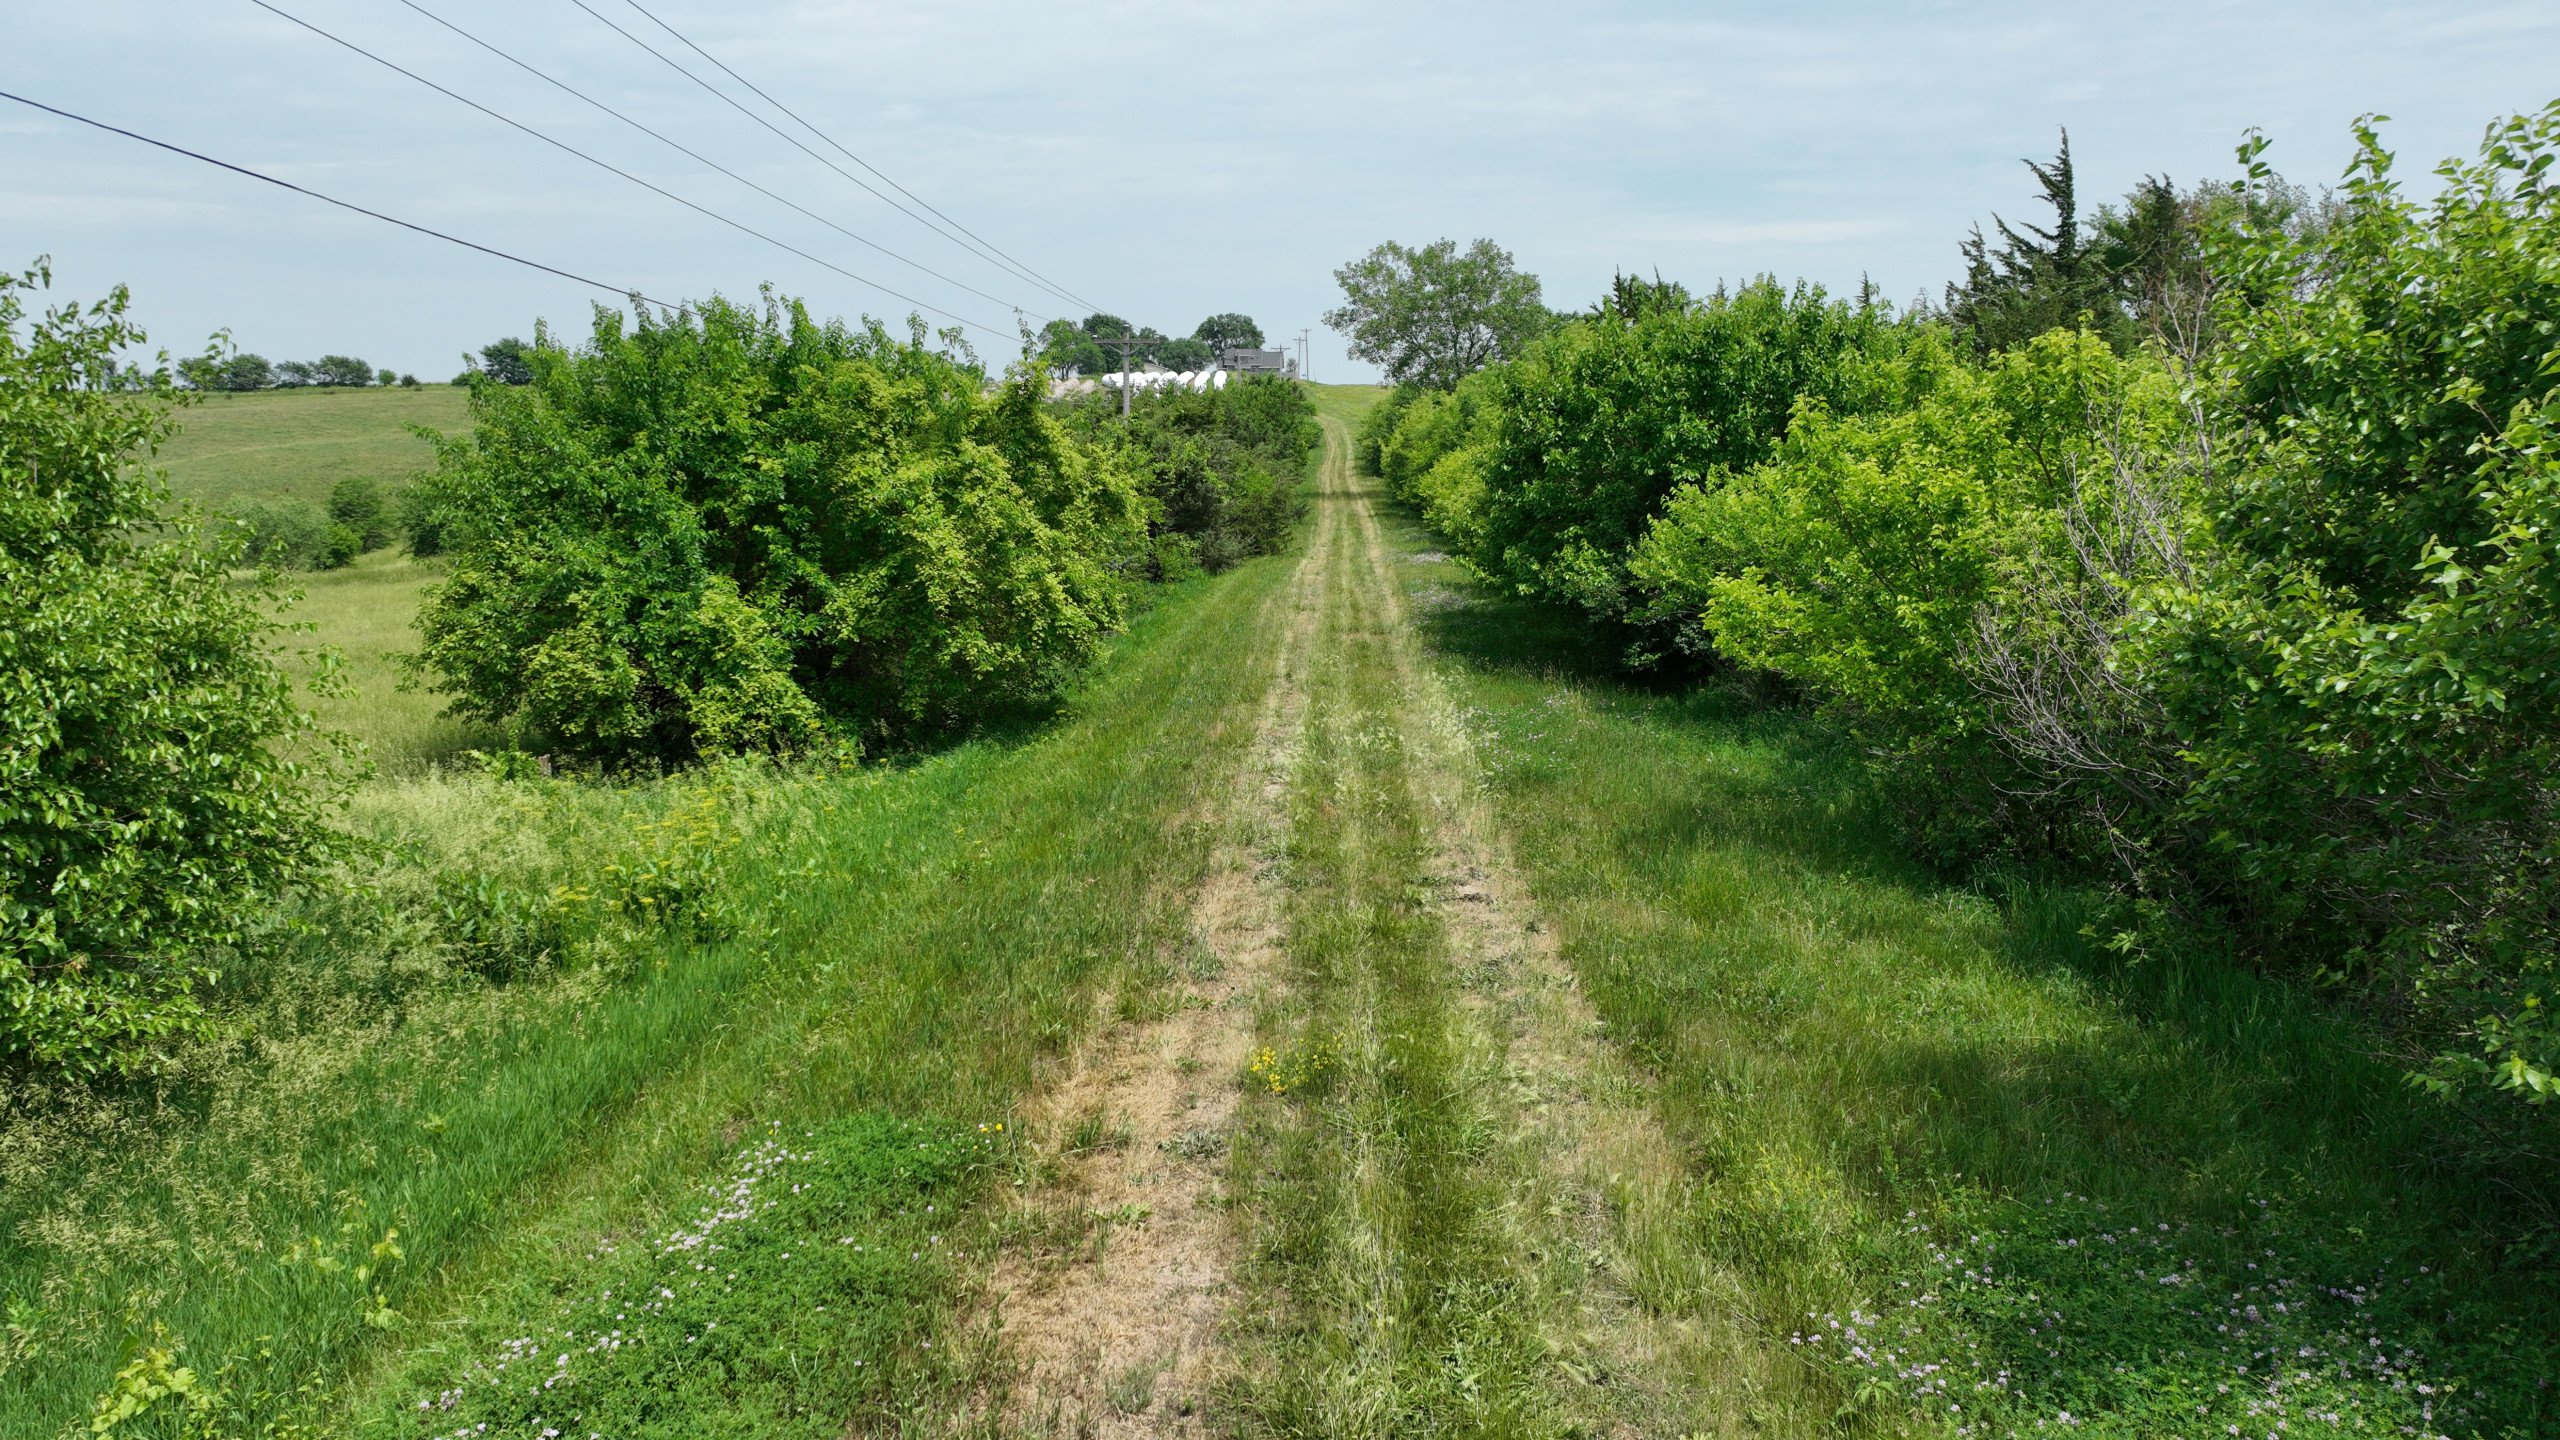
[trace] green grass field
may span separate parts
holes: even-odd
[[[414,559],[393,548],[374,552],[343,568],[292,577],[303,598],[282,613],[287,624],[310,627],[282,636],[279,643],[290,652],[336,651],[346,662],[342,674],[350,693],[313,697],[312,708],[323,725],[358,738],[380,772],[392,775],[408,774],[453,758],[464,750],[497,748],[499,736],[443,715],[443,699],[415,686],[397,657],[417,648],[414,621],[423,592],[440,574],[436,561]],[[296,670],[309,674],[310,664],[297,659]]]
[[[350,477],[369,477],[395,488],[432,464],[432,448],[404,428],[414,423],[449,435],[468,430],[467,391],[448,385],[424,385],[415,389],[295,390],[210,394],[179,412],[180,429],[158,456],[176,496],[216,508],[235,501],[297,498],[324,505],[333,484]]]
[[[125,1092],[13,1091],[0,1100],[0,1440],[52,1440],[134,1401],[112,1434],[1356,1437],[2540,1435],[2559,1419],[2543,1195],[2325,1001],[2205,955],[2122,961],[2084,938],[2088,897],[2022,880],[1949,880],[1899,854],[1856,767],[1798,715],[1732,685],[1669,694],[1621,683],[1576,622],[1482,589],[1348,465],[1346,436],[1377,391],[1316,386],[1329,440],[1300,550],[1162,592],[1059,714],[1032,730],[851,771],[724,766],[652,781],[504,780],[431,765],[479,742],[391,667],[431,567],[386,553],[306,581],[295,614],[348,657],[354,694],[323,709],[382,761],[354,804],[349,869],[278,914],[243,1030]],[[526,955],[566,916],[621,938],[507,967],[435,941],[424,919],[461,913]]]

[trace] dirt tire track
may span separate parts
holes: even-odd
[[[1318,506],[1314,532],[1288,586],[1268,603],[1287,607],[1253,738],[1216,822],[1223,831],[1189,911],[1196,955],[1169,1015],[1111,1026],[1096,1037],[1030,1122],[1038,1144],[1058,1161],[1051,1179],[1022,1197],[1007,1229],[1033,1241],[1005,1245],[994,1268],[1003,1342],[1019,1370],[1003,1426],[1018,1433],[1117,1438],[1206,1434],[1205,1406],[1217,1380],[1236,1241],[1222,1184],[1258,1008],[1283,986],[1280,861],[1287,829],[1284,803],[1304,724],[1306,663],[1340,536],[1333,506]],[[1069,1150],[1079,1125],[1104,1130],[1108,1145]]]
[[[1558,1337],[1591,1396],[1560,1406],[1620,1434],[1676,1433],[1717,1411],[1727,1432],[1745,1428],[1748,1395],[1710,1396],[1681,1381],[1705,1347],[1724,1349],[1722,1372],[1756,1368],[1732,1353],[1755,1344],[1744,1327],[1701,1324],[1701,1315],[1741,1316],[1741,1298],[1703,1272],[1673,1276],[1640,1273],[1669,1247],[1654,1242],[1685,1226],[1693,1187],[1679,1150],[1652,1111],[1649,1081],[1605,1040],[1605,1027],[1531,897],[1486,792],[1476,741],[1427,657],[1371,497],[1364,490],[1353,509],[1357,548],[1384,600],[1417,799],[1434,822],[1432,899],[1470,1002],[1506,1048],[1507,1107],[1516,1115],[1515,1137],[1538,1155],[1550,1191],[1534,1207],[1557,1221],[1604,1281],[1579,1293],[1576,1334]],[[1660,1299],[1677,1295],[1685,1314],[1673,1319],[1638,1301],[1639,1288]]]

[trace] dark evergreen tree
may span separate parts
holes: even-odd
[[[2052,329],[2090,323],[2114,339],[2121,316],[2104,262],[2088,250],[2077,206],[2075,175],[2066,130],[2055,158],[2048,163],[2025,160],[2054,216],[2050,227],[2013,226],[1995,214],[1993,222],[2003,242],[1995,251],[1978,225],[1961,247],[1966,266],[1965,279],[1947,287],[1947,314],[1955,329],[1983,353],[2005,350]]]

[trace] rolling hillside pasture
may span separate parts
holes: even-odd
[[[432,448],[405,428],[413,423],[452,434],[468,429],[467,392],[451,385],[426,385],[418,388],[282,390],[210,395],[181,413],[179,430],[158,457],[178,498],[218,508],[237,501],[297,499],[324,506],[334,483],[352,477],[369,477],[395,488],[432,464]]]

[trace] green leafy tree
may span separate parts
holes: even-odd
[[[366,553],[388,544],[396,532],[393,521],[394,499],[379,482],[369,477],[347,477],[333,485],[328,504],[329,516],[333,522],[349,531],[354,538],[357,553]]]
[[[413,373],[402,373],[398,378],[398,384],[403,388],[413,389],[420,388],[420,381]]]
[[[398,384],[400,377],[392,370],[386,368],[378,371],[374,377],[374,382],[377,386],[388,388]]]
[[[225,954],[278,887],[327,850],[332,796],[346,774],[331,745],[311,746],[312,722],[267,652],[277,589],[230,574],[236,551],[167,502],[161,481],[142,464],[170,431],[175,390],[165,369],[138,393],[104,385],[118,352],[144,343],[121,287],[102,302],[28,316],[26,297],[51,283],[42,264],[22,276],[0,277],[0,1057],[19,1065],[89,1076],[146,1067],[177,1038],[204,1027]]]
[[[1179,372],[1190,372],[1206,369],[1214,363],[1217,354],[1208,344],[1200,340],[1184,338],[1167,340],[1156,347],[1155,360],[1166,368]]]
[[[275,368],[267,359],[254,353],[240,352],[220,362],[218,381],[214,387],[227,391],[242,392],[268,388],[278,383]]]
[[[1626,557],[1673,489],[1683,484],[1714,484],[1767,458],[1801,399],[1852,410],[1863,371],[1849,364],[1858,355],[1895,346],[1898,332],[1881,312],[1856,308],[1802,283],[1791,290],[1766,278],[1683,309],[1654,308],[1636,320],[1581,321],[1565,325],[1503,371],[1495,404],[1501,414],[1484,458],[1482,495],[1470,528],[1469,558],[1483,573],[1518,592],[1576,604],[1605,619],[1629,618],[1646,603],[1627,578]]]
[[[981,373],[911,340],[821,323],[769,297],[762,310],[715,299],[669,317],[600,313],[584,349],[532,348],[526,386],[474,386],[471,436],[443,442],[430,488],[451,568],[421,610],[422,663],[459,713],[511,726],[528,744],[614,761],[674,761],[709,752],[792,751],[827,741],[966,726],[1001,708],[1047,702],[1082,668],[1123,613],[1130,570],[1144,550],[1147,505],[1125,463],[1070,436],[1050,413],[1029,371],[989,390]]]
[[[1380,365],[1393,383],[1448,390],[1473,371],[1516,355],[1551,325],[1536,276],[1518,270],[1511,254],[1482,238],[1462,253],[1454,240],[1443,239],[1415,250],[1390,241],[1334,272],[1344,294],[1344,304],[1325,313],[1324,323],[1348,339],[1351,356]]]
[[[2210,376],[2224,421],[2223,476],[2208,507],[2217,550],[2204,580],[2163,606],[2143,651],[2166,690],[2175,731],[2196,772],[2184,806],[2258,923],[2325,958],[2364,966],[2472,1042],[2440,1063],[2437,1079],[2490,1081],[2541,1102],[2560,1088],[2560,567],[2551,543],[2560,530],[2560,197],[2550,180],[2560,148],[2560,104],[2492,127],[2477,161],[2441,166],[2442,189],[2423,205],[2402,194],[2387,150],[2366,123],[2338,205],[2313,234],[2279,224],[2245,228],[2224,245]],[[2256,141],[2244,150],[2252,188],[2271,181]]]
[[[1265,344],[1264,333],[1252,318],[1241,313],[1227,312],[1206,317],[1195,329],[1191,338],[1201,342],[1209,347],[1214,356],[1229,348],[1259,348]]]
[[[357,357],[333,354],[323,356],[312,365],[316,383],[327,386],[362,388],[372,383],[376,372],[368,363]]]
[[[529,384],[532,378],[531,357],[534,347],[519,338],[507,337],[483,346],[476,357],[466,356],[466,364],[475,366],[477,372],[500,384],[511,386]]]

